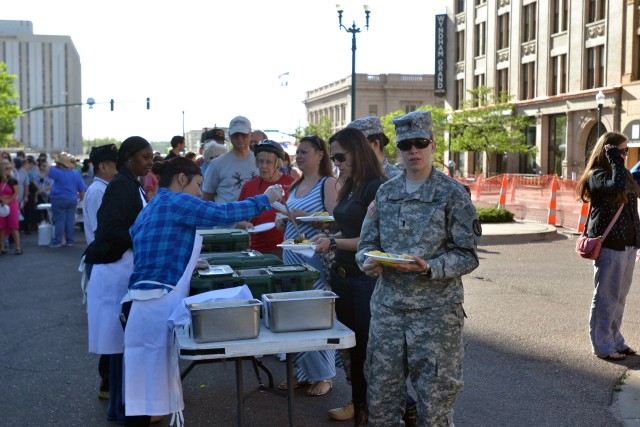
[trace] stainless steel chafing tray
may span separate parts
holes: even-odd
[[[263,317],[266,325],[274,332],[286,332],[325,329],[329,329],[333,327],[335,299],[339,297],[332,291],[310,290],[306,291],[285,292],[266,294],[262,294],[263,306]]]
[[[191,313],[193,338],[196,343],[253,339],[259,335],[260,310],[262,303],[256,299],[243,300],[212,302],[196,304],[186,304]]]

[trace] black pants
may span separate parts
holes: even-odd
[[[145,415],[141,415],[143,416],[125,416],[124,426],[127,427],[146,427],[150,425],[150,418],[152,417]]]

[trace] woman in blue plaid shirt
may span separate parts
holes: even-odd
[[[197,227],[210,227],[231,224],[254,217],[271,208],[271,203],[282,198],[283,191],[280,185],[269,186],[265,193],[242,201],[218,204],[200,199],[202,179],[200,168],[193,162],[185,158],[176,158],[162,163],[160,170],[159,190],[156,195],[142,211],[130,230],[134,248],[134,270],[129,283],[129,291],[124,300],[133,302],[125,330],[125,425],[149,425],[150,416],[161,416],[171,413],[178,417],[181,423],[184,405],[176,354],[172,351],[173,337],[172,332],[166,324],[173,309],[184,297],[188,296],[190,279],[200,253],[202,238],[196,234]]]

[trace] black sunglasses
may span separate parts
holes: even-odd
[[[335,163],[336,161],[341,163],[346,162],[346,155],[343,153],[336,153],[335,155],[331,156],[330,157],[331,161]]]
[[[409,140],[404,140],[397,143],[397,148],[401,151],[407,151],[411,150],[412,146],[414,146],[418,149],[422,149],[426,148],[430,145],[432,141],[428,139],[411,139]]]

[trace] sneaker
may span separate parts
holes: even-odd
[[[62,247],[62,244],[55,244],[53,243],[49,245],[49,247],[54,248],[58,248]]]
[[[329,410],[328,413],[329,417],[334,420],[343,421],[349,420],[354,418],[354,405],[351,400],[348,404],[342,407]]]

